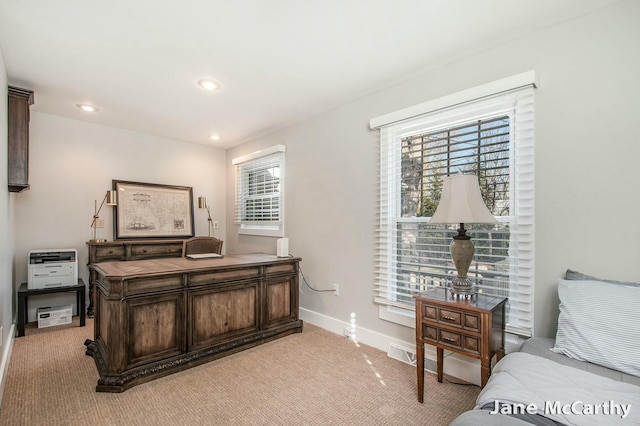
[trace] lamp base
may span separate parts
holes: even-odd
[[[471,281],[465,276],[458,276],[452,280],[450,290],[453,297],[460,298],[470,298],[474,296],[476,292]]]
[[[103,243],[107,241],[106,239],[90,239],[89,242],[92,243]]]

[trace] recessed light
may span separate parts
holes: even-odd
[[[213,134],[209,136],[210,139],[216,141],[220,140],[221,139],[219,135],[215,134]]]
[[[95,107],[91,105],[87,104],[77,104],[76,106],[86,112],[95,112],[99,110]]]
[[[206,79],[202,79],[198,81],[198,85],[202,88],[209,91],[215,91],[220,89],[220,84],[212,80]]]

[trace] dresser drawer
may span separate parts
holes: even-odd
[[[479,332],[480,330],[480,315],[472,312],[465,312],[458,310],[426,304],[423,307],[423,314],[425,319],[442,324],[446,324],[452,326],[462,328],[467,330]]]
[[[182,243],[176,243],[174,244],[136,244],[131,246],[131,260],[136,260],[150,258],[181,257],[182,253]]]
[[[124,245],[109,245],[105,246],[98,246],[95,248],[96,252],[96,259],[92,262],[95,263],[110,261],[122,261],[126,260],[125,249]]]

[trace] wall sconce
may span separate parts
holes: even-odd
[[[105,203],[110,206],[117,206],[117,192],[114,190],[108,190],[105,195],[99,207],[97,207],[97,200],[94,200],[94,214],[93,219],[91,223],[91,227],[93,231],[92,236],[93,238],[89,241],[93,243],[100,242],[105,242],[107,239],[97,239],[96,234],[97,234],[98,222],[100,218],[99,214],[102,208]]]
[[[207,204],[206,197],[202,196],[198,196],[198,208],[203,209],[203,208],[207,210],[208,220],[208,236],[211,237],[212,235],[212,230],[213,226],[212,219],[210,215],[210,208]]]

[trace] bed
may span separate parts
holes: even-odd
[[[640,307],[640,283],[622,282],[596,278],[568,269],[564,279],[559,280],[560,313],[556,338],[529,338],[519,350],[504,357],[494,368],[490,380],[478,396],[474,410],[465,412],[453,421],[452,426],[489,425],[537,425],[548,426],[571,425],[640,425]]]

